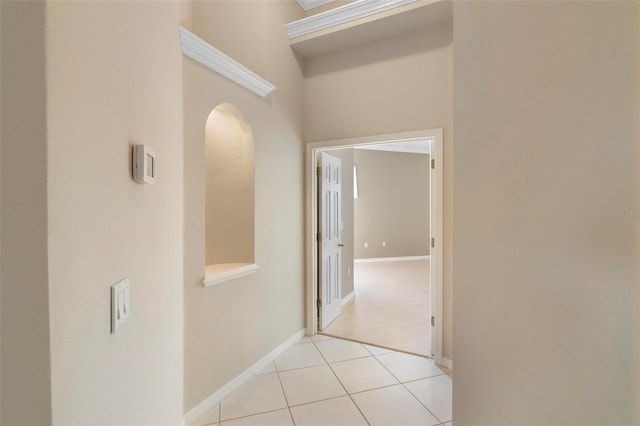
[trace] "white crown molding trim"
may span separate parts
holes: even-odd
[[[334,1],[336,0],[296,0],[302,9],[306,11],[320,6]]]
[[[292,22],[285,25],[289,39],[299,37],[314,32],[349,22],[372,15],[410,4],[419,0],[359,0],[352,3]]]
[[[211,45],[207,42],[185,28],[181,26],[179,28],[181,49],[184,54],[195,60],[205,66],[255,93],[262,97],[266,97],[271,92],[277,88],[274,85]]]
[[[304,335],[305,331],[303,328],[273,350],[233,379],[227,383],[200,403],[187,412],[184,417],[183,423],[187,425],[195,425],[198,418],[204,415],[225,398],[262,370],[268,363],[272,361],[300,340]]]
[[[430,255],[423,256],[416,256],[394,257],[376,258],[372,258],[354,259],[354,263],[366,263],[379,262],[398,261],[419,260],[426,259],[430,259]]]
[[[341,304],[343,306],[356,296],[355,291],[352,291],[346,296],[342,299]]]

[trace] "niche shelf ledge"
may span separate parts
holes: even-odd
[[[228,281],[241,277],[255,273],[259,269],[258,265],[249,263],[227,263],[223,264],[219,264],[207,265],[205,268],[205,275],[203,282],[204,287],[209,287]]]

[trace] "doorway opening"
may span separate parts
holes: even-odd
[[[412,334],[409,339],[424,339],[418,346],[423,350],[413,350],[409,347],[393,347],[404,351],[433,357],[437,365],[442,363],[442,233],[443,135],[442,128],[397,134],[307,143],[307,313],[307,335],[322,332],[361,341],[366,339],[336,333],[336,325],[348,322],[348,316],[353,314],[358,283],[374,277],[380,287],[363,287],[362,301],[370,294],[386,298],[378,290],[386,290],[380,276],[380,271],[403,271],[394,278],[403,277],[411,285],[411,273],[425,274],[423,284],[429,283],[429,288],[422,286],[421,304],[413,315],[422,317],[415,318],[414,325],[421,322],[423,335]],[[368,182],[367,199],[361,189],[367,180],[364,157],[391,158],[378,155],[381,151],[412,152],[421,145],[424,156],[396,156],[396,158],[410,158],[415,162],[424,164],[423,176],[429,176],[420,184],[412,186],[414,190],[428,192],[428,209],[423,220],[425,227],[414,227],[421,240],[418,252],[405,246],[416,239],[403,237],[401,228],[391,223],[390,228],[368,241],[360,241],[375,233],[376,226],[353,237],[354,226],[349,217],[352,212],[343,217],[336,207],[352,208],[355,203],[360,203],[359,212],[376,210],[370,203],[372,187]],[[340,183],[345,189],[335,188],[335,178],[331,190],[327,189],[328,173],[333,167],[334,176],[342,169]],[[380,324],[365,324],[358,329],[371,335]],[[335,301],[337,291],[347,310],[344,318],[340,318],[341,308]],[[347,288],[343,291],[335,282],[343,276],[347,278]],[[352,159],[362,153],[362,176],[358,172],[358,162]],[[329,200],[337,200],[342,191],[346,203],[330,203]],[[333,224],[333,234],[329,239],[327,224]],[[420,256],[401,256],[402,251]],[[378,297],[378,308],[386,303]],[[361,258],[357,263],[352,263],[352,257]],[[355,198],[350,207],[348,197]],[[394,203],[388,197],[383,203]],[[349,289],[351,279],[354,287]],[[380,342],[363,341],[375,344]]]

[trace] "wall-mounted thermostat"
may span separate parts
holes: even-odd
[[[156,175],[156,160],[154,151],[145,145],[133,145],[132,165],[133,177],[136,182],[141,183],[154,184]]]

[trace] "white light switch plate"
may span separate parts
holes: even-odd
[[[116,333],[122,326],[124,322],[130,316],[129,279],[125,277],[124,279],[115,284],[111,288],[111,333]]]

